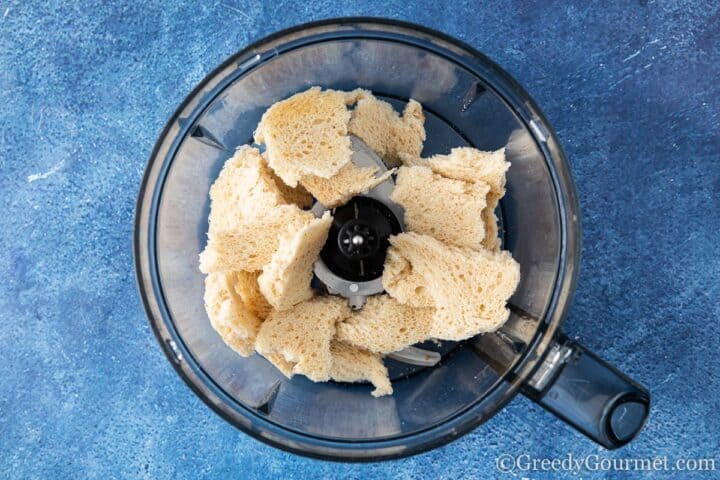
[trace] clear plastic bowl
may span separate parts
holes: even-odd
[[[578,206],[569,169],[553,131],[530,97],[499,67],[477,51],[442,34],[413,25],[374,19],[340,19],[305,25],[275,34],[241,51],[211,73],[180,106],[166,126],[150,159],[138,198],[134,246],[139,289],[155,333],[174,367],[191,388],[213,409],[242,430],[266,442],[297,453],[330,459],[373,460],[409,455],[446,443],[487,420],[521,390],[609,449],[629,441],[642,428],[649,403],[648,393],[577,345],[558,333],[573,291],[578,264],[580,233]],[[490,151],[504,146],[511,165],[507,179],[507,193],[499,206],[503,245],[521,265],[522,280],[510,301],[511,318],[500,331],[443,348],[443,360],[434,368],[404,370],[392,364],[394,395],[374,399],[367,384],[314,383],[299,375],[289,380],[261,357],[242,358],[229,349],[211,327],[203,307],[203,276],[198,269],[198,254],[205,247],[209,206],[208,189],[236,146],[252,142],[252,134],[263,112],[274,102],[315,85],[336,89],[366,88],[399,107],[412,97],[422,103],[426,114],[427,139],[423,155],[446,153],[453,147],[467,145]],[[597,388],[590,402],[563,383],[563,373],[573,367],[595,370]],[[623,416],[612,413],[622,406]],[[636,420],[628,427],[626,417]]]

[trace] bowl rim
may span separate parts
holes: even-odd
[[[166,123],[154,146],[145,169],[136,201],[133,236],[133,252],[137,288],[151,327],[166,356],[184,382],[214,411],[231,424],[264,443],[296,454],[325,460],[363,462],[391,459],[417,454],[443,445],[471,431],[499,411],[519,392],[523,382],[540,366],[568,311],[577,280],[581,246],[580,212],[574,182],[564,153],[553,129],[530,95],[501,67],[473,47],[444,33],[413,23],[391,19],[368,17],[340,17],[300,24],[271,34],[256,41],[232,55],[206,75],[184,99]],[[421,46],[416,42],[430,42],[439,49],[445,49],[474,62],[503,81],[491,84],[495,93],[509,105],[532,133],[537,146],[543,153],[551,175],[556,196],[561,235],[560,255],[553,294],[544,317],[530,345],[511,372],[511,377],[495,384],[491,391],[494,397],[489,408],[481,408],[487,399],[477,402],[449,420],[421,431],[391,439],[359,441],[330,440],[288,429],[265,418],[209,385],[198,366],[184,360],[187,351],[169,326],[163,313],[162,292],[157,291],[157,271],[149,266],[153,261],[153,253],[148,242],[154,239],[154,222],[145,223],[156,209],[163,183],[156,178],[170,155],[160,155],[172,130],[183,120],[182,114],[210,82],[232,65],[236,64],[239,76],[261,63],[261,53],[282,40],[309,39],[329,28],[360,27],[352,32],[365,34],[372,38],[371,32],[399,35],[415,46]],[[229,400],[242,407],[246,415],[227,405]],[[204,103],[203,110],[212,99]]]

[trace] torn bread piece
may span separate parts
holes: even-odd
[[[424,278],[417,271],[413,269],[411,264],[396,251],[388,248],[382,276],[382,281],[383,287],[388,294],[399,302],[412,307],[419,308],[434,307],[434,300],[426,289]]]
[[[288,377],[294,374],[302,374],[314,381],[326,381],[330,379],[332,360],[330,349],[330,343],[335,334],[335,324],[349,315],[349,308],[345,299],[338,297],[324,296],[314,298],[296,305],[290,309],[282,311],[272,311],[260,328],[255,343],[256,350],[275,365]]]
[[[359,167],[351,162],[346,165],[335,175],[329,178],[310,176],[303,177],[301,183],[324,207],[331,208],[342,205],[358,194],[365,193],[384,181],[393,174],[395,170],[390,170],[377,177],[378,167]]]
[[[505,148],[490,152],[468,147],[459,147],[451,150],[450,155],[436,155],[428,159],[429,166],[436,172],[446,177],[469,182],[486,183],[490,188],[486,200],[486,206],[482,211],[481,215],[485,225],[485,236],[483,242],[484,247],[496,251],[500,249],[500,240],[498,236],[497,218],[495,214],[499,201],[505,194],[506,173],[510,167],[510,163],[506,161]]]
[[[491,187],[486,197],[486,205],[481,214],[484,225],[485,235],[482,243],[485,248],[497,251],[500,247],[500,240],[498,234],[497,218],[494,214],[499,202],[505,193],[506,173],[510,166],[505,157],[505,148],[490,152],[484,151],[469,147],[458,147],[452,149],[449,155],[438,155],[425,159],[407,154],[400,155],[402,162],[407,166],[428,166],[435,172],[447,178],[475,183],[484,183]]]
[[[359,99],[352,113],[348,127],[348,131],[362,140],[383,159],[388,166],[398,166],[401,161],[401,154],[411,155],[416,157],[420,155],[426,138],[426,133],[424,127],[425,118],[420,103],[411,99],[406,106],[401,117],[389,103],[378,99],[368,92]]]
[[[310,286],[313,274],[313,266],[326,240],[332,221],[331,213],[327,210],[322,218],[315,219],[299,230],[288,232],[280,238],[277,251],[273,254],[270,262],[263,267],[263,271],[258,280],[261,292],[272,306],[278,310],[285,310],[312,297],[313,292]]]
[[[468,147],[458,147],[452,149],[449,155],[435,155],[427,159],[429,166],[436,172],[448,178],[472,182],[482,181],[489,185],[493,193],[503,195],[505,186],[505,175],[511,164],[505,160],[505,148],[490,152]]]
[[[265,144],[269,165],[287,186],[296,187],[302,177],[312,175],[324,178],[330,178],[349,162],[352,154],[350,139],[347,135],[350,115],[346,105],[361,94],[329,90],[322,90],[318,87],[313,87],[305,91],[273,104],[263,115],[254,135],[256,143]]]
[[[235,272],[235,282],[233,285],[235,291],[240,297],[243,304],[249,311],[262,320],[266,318],[272,309],[272,307],[261,292],[257,281],[261,271],[248,272],[248,271]]]
[[[200,269],[202,273],[237,271],[255,271],[260,270],[271,261],[272,256],[278,248],[280,237],[286,234],[291,234],[310,224],[316,217],[310,212],[304,211],[294,205],[280,205],[269,210],[263,215],[243,219],[234,229],[215,233],[210,235],[206,248],[200,255]]]
[[[375,397],[393,394],[393,391],[387,369],[384,365],[380,356],[359,348],[337,341],[332,341],[330,347],[332,362],[330,373],[330,378],[337,381],[346,382],[353,382],[370,381],[375,388],[371,393]]]
[[[225,343],[243,357],[252,355],[254,351],[254,342],[262,321],[246,307],[239,296],[235,291],[234,286],[238,279],[235,273],[213,273],[206,276],[204,298],[205,308],[211,324],[221,337]]]
[[[350,317],[337,324],[337,330],[336,339],[371,352],[383,354],[395,352],[414,344],[428,339],[434,312],[434,308],[416,308],[402,304],[388,295],[376,295],[368,298],[366,303],[361,310],[353,312]]]
[[[507,251],[495,252],[483,249],[478,251],[449,246],[431,237],[414,233],[403,233],[390,238],[391,249],[406,259],[424,280],[426,290],[432,296],[436,308],[430,333],[433,338],[459,341],[481,333],[493,331],[502,326],[510,314],[505,304],[516,288],[520,277],[519,266]]]
[[[418,166],[412,167],[402,166],[398,171],[395,188],[390,197],[395,202],[401,205],[405,212],[404,219],[407,230],[430,236],[451,245],[476,249],[481,248],[485,233],[485,224],[480,213],[486,208],[486,198],[490,189],[486,183],[471,183],[466,181],[450,179],[435,173],[430,168]]]
[[[210,188],[211,208],[209,219],[209,237],[218,232],[231,231],[237,228],[250,218],[254,218],[281,204],[288,203],[277,184],[272,178],[271,173],[258,149],[248,146],[243,146],[238,148],[233,156],[226,161],[217,179]]]

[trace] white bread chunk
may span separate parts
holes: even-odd
[[[248,219],[263,215],[266,211],[286,202],[281,191],[273,180],[270,172],[258,149],[247,146],[239,147],[234,155],[226,161],[217,179],[210,188],[211,208],[209,219],[209,235],[219,232],[234,230]]]
[[[377,177],[378,167],[359,167],[351,162],[346,165],[335,175],[329,178],[310,176],[303,177],[301,184],[323,205],[328,208],[332,208],[342,205],[358,194],[367,192],[390,177],[394,171],[390,170]]]
[[[375,397],[393,394],[393,390],[389,379],[388,372],[379,355],[373,354],[365,350],[354,347],[338,341],[332,341],[330,347],[332,362],[330,376],[333,380],[344,382],[353,382],[370,381],[375,388],[371,393]]]
[[[424,279],[426,291],[432,296],[436,309],[430,334],[434,338],[459,341],[481,333],[493,331],[502,326],[510,314],[505,304],[516,288],[520,277],[519,266],[506,251],[495,252],[482,249],[478,251],[449,246],[431,237],[412,233],[404,233],[390,238],[391,248],[407,260]]]
[[[313,273],[313,266],[326,240],[332,220],[330,212],[326,211],[322,218],[315,219],[299,230],[287,233],[280,238],[278,249],[272,256],[271,261],[266,265],[258,279],[260,290],[264,296],[275,309],[286,310],[303,301],[310,299],[314,295],[310,285]]]
[[[417,271],[413,269],[411,264],[394,249],[388,249],[384,266],[382,278],[383,287],[388,294],[399,302],[415,308],[419,308],[434,307],[434,301],[427,290],[424,279]]]
[[[427,159],[429,166],[437,173],[449,178],[471,182],[481,181],[487,183],[494,194],[503,194],[505,186],[505,175],[511,164],[505,160],[505,148],[490,152],[484,151],[469,147],[458,147],[452,149],[449,155],[435,155]]]
[[[237,280],[236,273],[211,273],[206,277],[204,298],[205,308],[211,324],[226,344],[242,356],[252,355],[256,336],[262,321],[245,306],[233,287]]]
[[[350,314],[346,299],[332,296],[313,297],[285,311],[272,311],[261,327],[257,335],[255,346],[256,350],[275,365],[288,377],[294,374],[302,374],[314,381],[329,381],[332,362],[330,343],[335,334],[335,324]]]
[[[297,229],[308,223],[314,218],[311,213],[303,211],[293,204],[300,196],[290,198],[290,188],[284,191],[258,150],[244,145],[226,162],[217,179],[210,189],[211,209],[209,220],[208,245],[200,257],[200,268],[203,273],[242,271],[257,271],[270,261],[272,253],[277,249],[279,236],[288,230]],[[307,204],[309,200],[301,200]]]
[[[490,187],[486,200],[486,205],[481,214],[485,227],[485,234],[483,246],[491,250],[499,250],[500,246],[495,210],[500,200],[505,194],[506,173],[510,166],[505,157],[505,148],[490,152],[468,147],[459,147],[451,150],[450,155],[438,155],[431,157],[427,160],[432,170],[446,177],[469,182],[484,183]]]
[[[352,313],[350,317],[337,324],[337,330],[336,339],[371,352],[383,354],[395,352],[414,344],[428,339],[434,312],[434,308],[414,308],[408,305],[404,305],[387,295],[376,295],[368,298],[362,309]]]
[[[400,154],[420,156],[426,136],[424,125],[425,118],[420,103],[411,99],[406,106],[401,117],[390,104],[376,98],[368,93],[359,98],[353,111],[348,128],[349,132],[362,140],[383,159],[388,166],[395,166],[401,163]]]
[[[269,210],[263,215],[244,220],[232,230],[210,234],[208,243],[204,251],[200,255],[200,269],[203,273],[237,271],[256,271],[260,270],[271,261],[272,256],[278,248],[280,236],[291,234],[310,224],[316,217],[310,212],[304,211],[294,205],[280,205]]]
[[[244,271],[235,272],[235,282],[233,285],[235,292],[239,295],[242,302],[249,311],[262,320],[266,318],[272,309],[272,307],[265,298],[261,292],[257,281],[261,271],[252,272]]]
[[[325,178],[331,177],[350,161],[352,152],[350,140],[347,135],[350,116],[347,106],[358,94],[327,90],[323,91],[318,87],[313,87],[305,91],[273,104],[263,115],[254,135],[256,143],[265,143],[269,165],[287,186],[296,187],[302,176],[313,175]]]
[[[450,245],[477,249],[481,248],[485,233],[485,228],[481,213],[486,205],[486,198],[490,189],[488,185],[483,183],[474,183],[446,178],[433,172],[430,168],[418,166],[412,167],[402,166],[398,171],[395,187],[390,198],[404,208],[405,214],[404,218],[406,227],[409,231],[431,236]]]

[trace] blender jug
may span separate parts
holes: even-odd
[[[339,19],[304,25],[274,35],[243,50],[212,72],[187,98],[167,124],[150,158],[138,199],[134,244],[138,288],[157,338],[177,372],[208,405],[234,425],[261,440],[292,452],[323,458],[360,461],[406,456],[444,444],[486,421],[520,391],[608,449],[628,443],[642,428],[649,413],[650,397],[648,391],[561,333],[560,326],[568,309],[576,282],[581,240],[578,204],[569,168],[554,132],[533,101],[507,73],[469,46],[420,26],[374,19]],[[243,359],[226,346],[211,326],[203,309],[203,276],[198,269],[198,255],[205,247],[209,206],[208,190],[236,146],[249,143],[262,113],[275,102],[315,85],[342,90],[365,88],[399,108],[411,97],[424,105],[427,136],[423,156],[444,153],[459,145],[491,150],[505,147],[508,162],[507,192],[498,209],[502,243],[521,266],[521,282],[509,302],[511,317],[500,330],[457,344],[425,345],[443,354],[437,366],[405,368],[389,361],[395,394],[373,399],[368,384],[314,383],[298,375],[289,380],[258,355]]]

